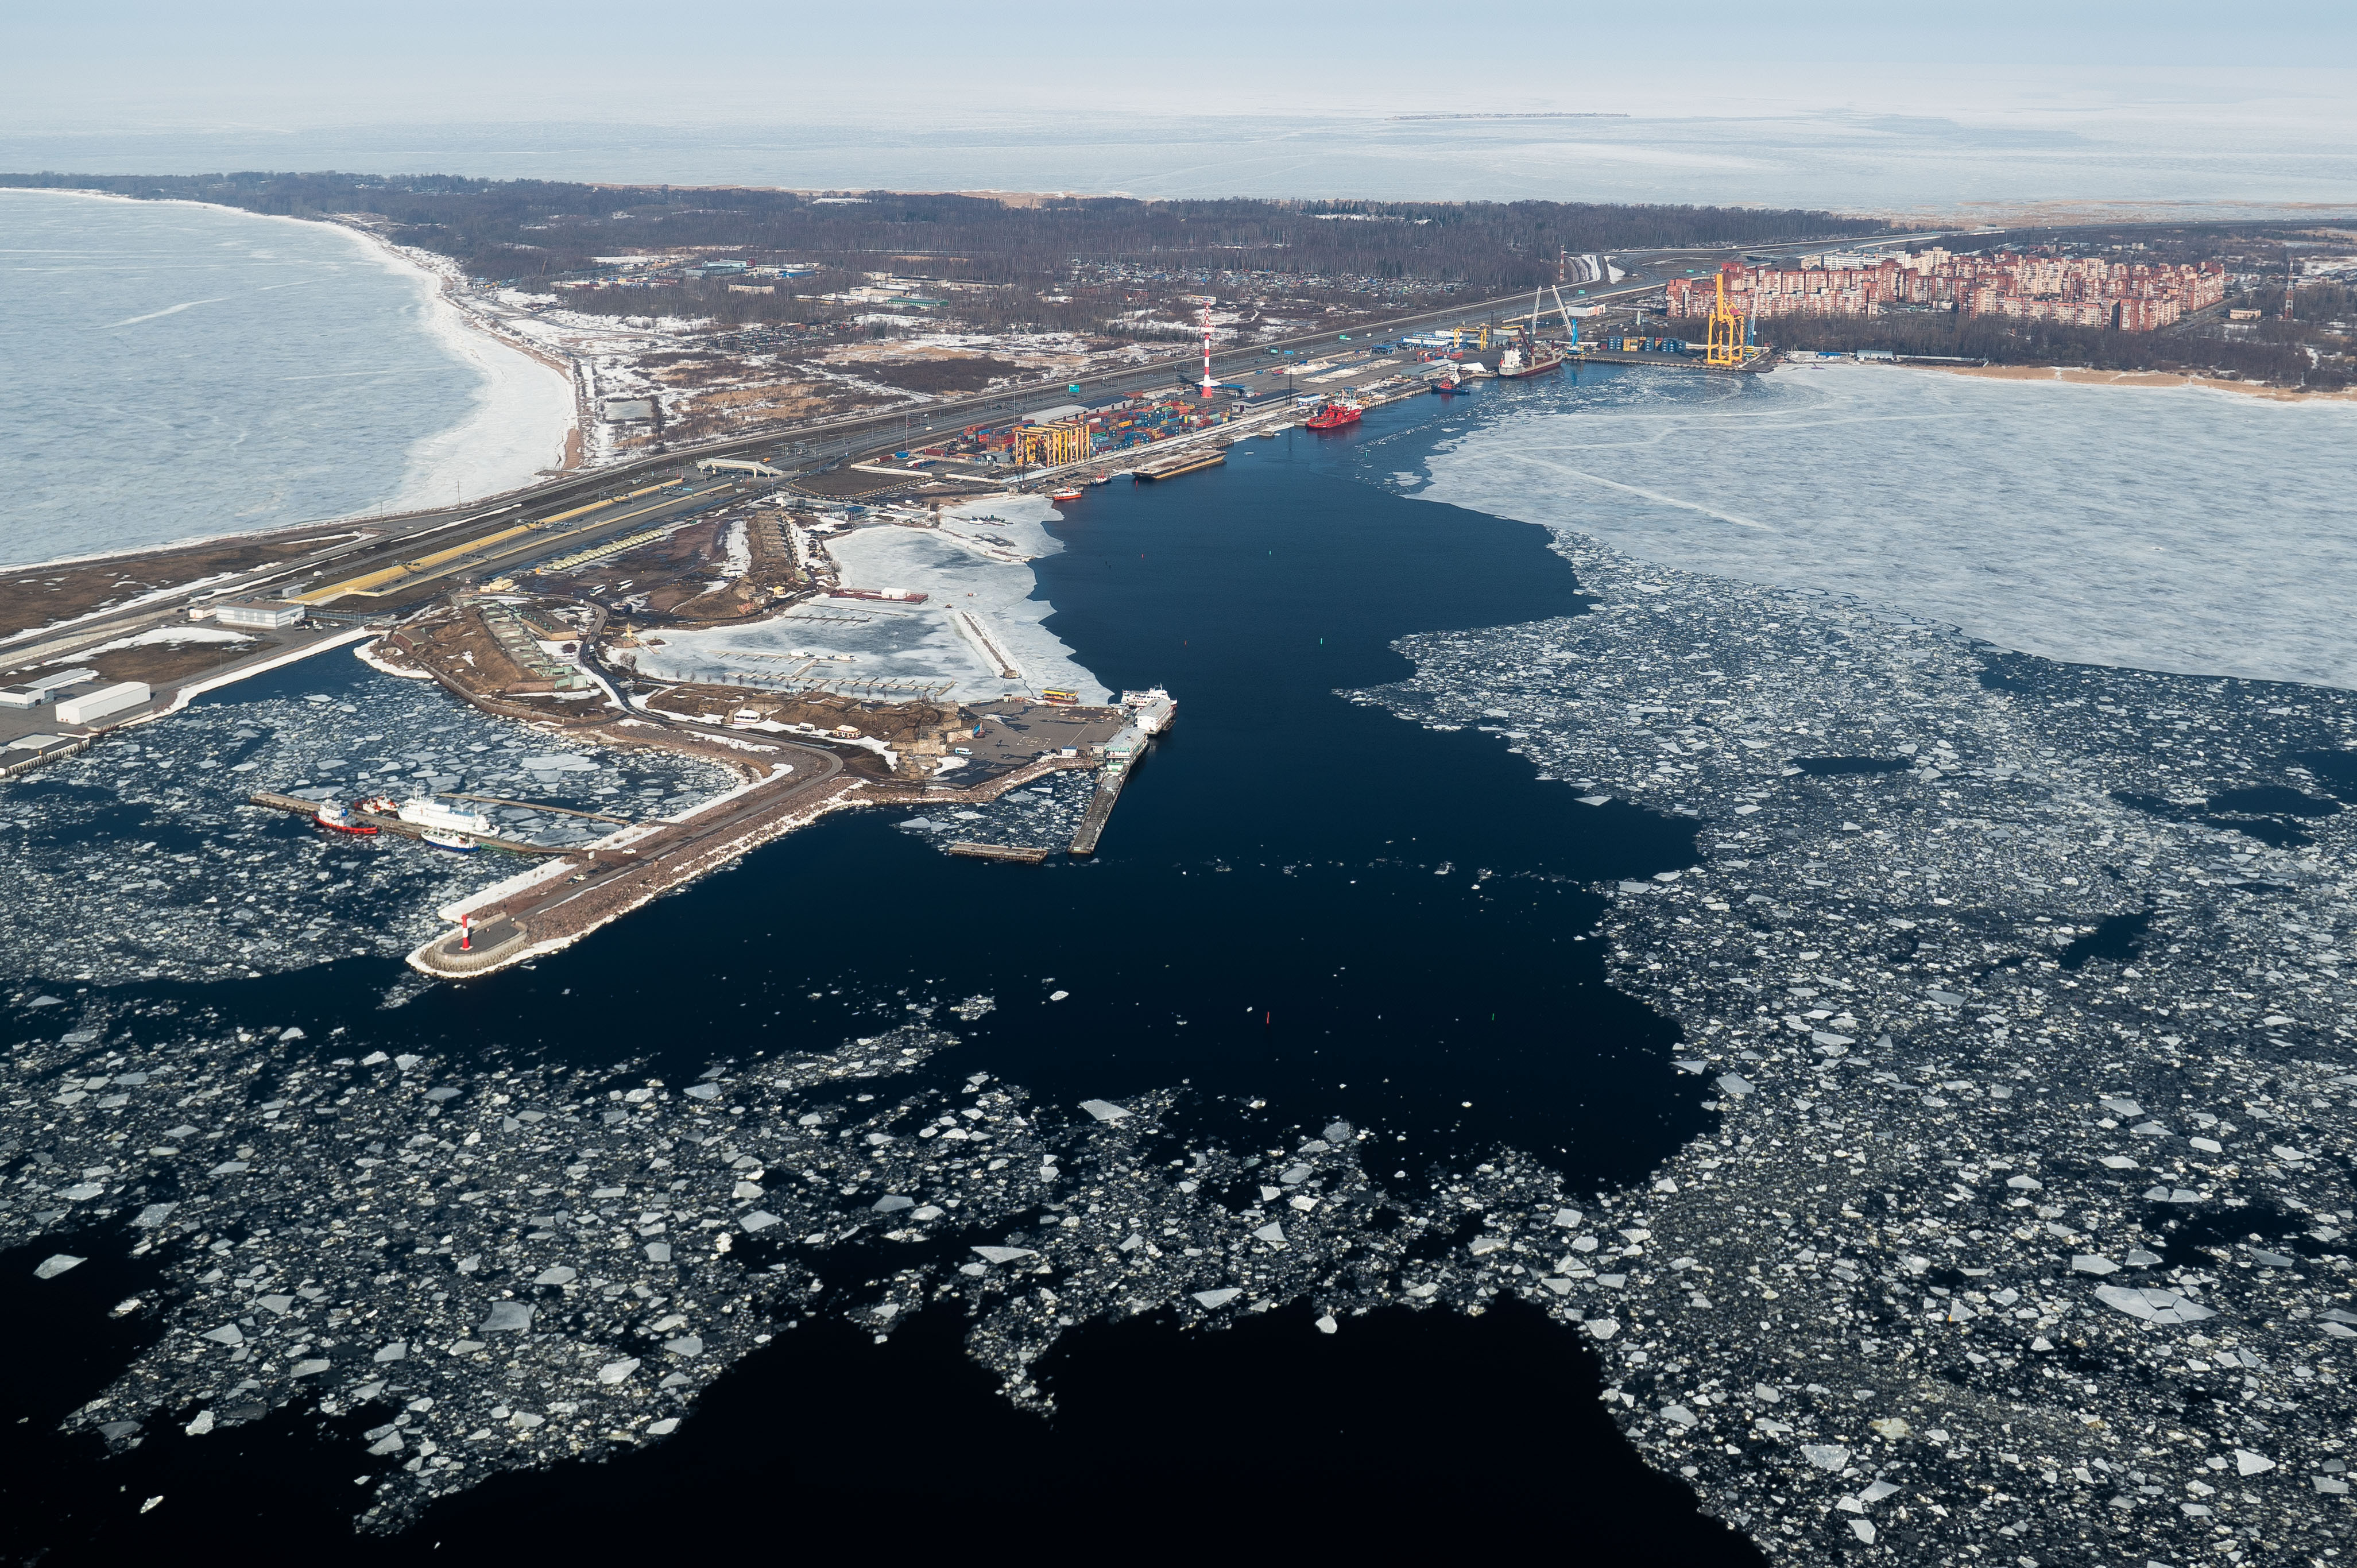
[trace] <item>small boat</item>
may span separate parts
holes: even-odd
[[[1077,487],[1052,491],[1050,499],[1053,503],[1064,503],[1074,502],[1083,499],[1084,491]]]
[[[440,830],[425,830],[417,835],[424,843],[456,853],[474,853],[479,846],[474,840],[457,832]]]
[[[1275,429],[1264,429],[1256,433],[1259,439],[1275,439],[1277,433]]]
[[[1102,472],[1092,477],[1087,483],[1092,486],[1099,486],[1109,484],[1114,477],[1111,472]]]
[[[1466,381],[1462,374],[1453,367],[1448,372],[1433,379],[1430,384],[1430,391],[1436,394],[1448,395],[1454,394],[1465,390]]]
[[[1307,428],[1320,431],[1337,429],[1360,421],[1363,411],[1357,405],[1339,401],[1329,401],[1325,406],[1305,422]]]
[[[321,804],[313,816],[316,825],[336,832],[357,835],[373,835],[381,831],[376,825],[356,820],[349,808],[340,803],[331,801]]]

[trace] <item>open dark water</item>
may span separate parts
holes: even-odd
[[[1039,564],[1054,628],[1108,685],[1167,684],[1181,702],[1178,724],[1135,775],[1093,862],[1028,868],[948,859],[880,812],[837,815],[532,969],[380,1009],[389,965],[372,959],[178,993],[241,1024],[303,1018],[315,1041],[345,1024],[331,1053],[499,1050],[694,1073],[716,1055],[824,1048],[976,992],[998,1002],[932,1069],[952,1083],[983,1069],[1060,1103],[1186,1082],[1193,1137],[1243,1145],[1343,1116],[1383,1135],[1369,1171],[1403,1187],[1507,1144],[1537,1153],[1582,1184],[1625,1184],[1706,1124],[1697,1080],[1673,1073],[1669,1026],[1603,983],[1587,883],[1687,864],[1690,828],[1619,806],[1592,810],[1484,734],[1426,732],[1333,695],[1408,673],[1389,642],[1408,632],[1512,623],[1576,610],[1577,584],[1538,528],[1400,498],[1370,481],[1431,441],[1430,402],[1379,410],[1353,433],[1245,443],[1223,469],[1158,487],[1105,487],[1058,529],[1068,549]],[[1078,1328],[1033,1370],[1060,1404],[1049,1421],[1011,1410],[959,1349],[962,1323],[936,1307],[884,1344],[823,1321],[785,1334],[726,1376],[673,1440],[622,1461],[502,1479],[443,1503],[394,1541],[353,1539],[355,1447],[323,1445],[299,1410],[193,1441],[166,1423],[137,1452],[110,1461],[53,1432],[156,1332],[103,1315],[143,1280],[118,1240],[83,1235],[91,1263],[33,1292],[32,1254],[0,1256],[0,1334],[14,1369],[0,1383],[0,1537],[16,1560],[123,1560],[199,1546],[359,1555],[758,1551],[839,1543],[925,1551],[1021,1542],[1097,1552],[1448,1542],[1468,1552],[1539,1543],[1631,1562],[1758,1562],[1620,1444],[1581,1342],[1529,1307],[1373,1314],[1327,1337],[1297,1307],[1213,1332],[1178,1332],[1154,1317]],[[326,665],[283,675],[291,691],[372,678]]]

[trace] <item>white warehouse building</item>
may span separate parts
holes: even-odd
[[[255,603],[224,603],[216,607],[213,618],[221,626],[273,629],[301,624],[306,611],[301,604],[281,601]]]

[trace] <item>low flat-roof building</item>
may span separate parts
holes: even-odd
[[[79,696],[59,700],[55,710],[57,721],[61,725],[87,725],[146,703],[152,696],[151,689],[144,682],[125,682]]]
[[[47,702],[54,691],[98,678],[98,671],[91,669],[80,668],[35,677],[16,687],[0,691],[0,707],[28,709]]]
[[[225,603],[216,607],[214,618],[217,624],[225,627],[274,629],[300,624],[304,620],[305,606],[290,601]]]

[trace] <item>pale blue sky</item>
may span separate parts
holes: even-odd
[[[925,0],[897,4],[673,7],[635,0],[426,1],[371,7],[244,0],[195,5],[150,0],[12,7],[0,56],[0,124],[34,131],[178,124],[320,125],[407,117],[425,122],[558,119],[654,124],[719,118],[780,123],[880,111],[1077,109],[1269,113],[1470,106],[1650,109],[1792,87],[1838,94],[1861,66],[1907,64],[1984,83],[2016,71],[2040,78],[2086,70],[2093,91],[2125,69],[2172,78],[2196,97],[2221,70],[2341,71],[2357,63],[2357,6],[2302,0],[2232,9],[2181,0],[2077,5],[2001,0],[1960,5],[1598,6],[1501,0],[1469,5],[1384,0],[1003,6]]]
[[[1333,0],[1174,5],[899,4],[672,8],[638,0],[427,1],[370,8],[237,0],[199,6],[145,0],[16,7],[0,38],[0,169],[155,174],[270,168],[828,188],[1061,189],[1141,194],[1749,202],[1953,217],[2040,203],[2298,203],[2357,209],[2357,5],[2298,0],[2233,14],[2187,0],[2074,5],[2002,0],[1952,4],[1623,6]],[[1397,114],[1586,112],[1627,114],[1627,120],[1399,123]]]

